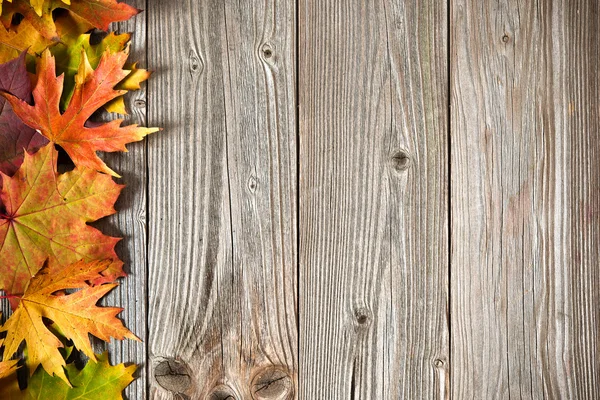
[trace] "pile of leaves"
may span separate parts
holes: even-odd
[[[136,366],[109,365],[108,354],[94,354],[90,335],[105,341],[130,339],[139,340],[118,318],[119,308],[97,306],[98,301],[117,286],[116,280],[124,276],[123,263],[114,251],[119,238],[110,237],[88,224],[115,213],[114,205],[122,189],[114,180],[118,175],[98,157],[97,152],[126,151],[125,145],[158,130],[133,125],[123,126],[123,118],[103,123],[94,119],[101,112],[127,114],[123,97],[129,91],[138,89],[149,73],[128,62],[130,35],[107,32],[111,23],[127,20],[137,14],[138,10],[116,0],[0,0],[0,287],[14,312],[0,328],[0,344],[3,358],[0,364],[0,399],[43,399],[121,399],[123,389],[132,381]],[[82,353],[88,361],[81,369]],[[66,159],[71,168],[63,168]]]

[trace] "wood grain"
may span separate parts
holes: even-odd
[[[452,118],[451,129],[452,165],[451,185],[452,277],[451,291],[452,341],[452,398],[596,399],[600,381],[599,354],[600,279],[598,244],[600,240],[600,177],[599,106],[600,82],[598,77],[600,40],[598,2],[592,0],[523,2],[502,0],[452,0],[451,90]]]
[[[296,290],[296,213],[295,30],[295,7],[292,1],[183,1],[176,4],[155,0],[148,3],[149,32],[148,53],[151,67],[159,71],[149,85],[149,114],[151,123],[165,126],[165,131],[149,139],[149,342],[151,398],[264,399],[292,399],[296,392],[297,361]]]
[[[300,194],[300,399],[397,399],[444,398],[447,394],[449,342],[447,311],[448,281],[448,142],[447,9],[437,1],[408,2],[388,0],[373,2],[299,0]]]
[[[120,285],[103,300],[104,304],[118,306],[124,309],[120,316],[128,328],[145,342],[147,334],[146,303],[147,294],[146,281],[147,252],[146,217],[146,166],[147,162],[146,149],[146,141],[127,145],[129,153],[107,153],[103,155],[104,161],[123,177],[117,181],[126,186],[116,205],[118,213],[98,223],[98,227],[108,235],[124,238],[117,246],[117,253],[125,263],[125,270],[129,275],[121,281]],[[97,351],[108,349],[111,363],[133,363],[138,364],[137,378],[123,393],[130,400],[147,398],[146,370],[147,366],[146,343],[128,340],[126,341],[113,341],[107,345],[100,343],[96,346]],[[113,25],[111,29],[123,33],[127,32],[132,33],[129,61],[138,62],[138,67],[143,68],[147,66],[146,47],[146,13],[142,13],[128,21]],[[147,127],[146,108],[146,92],[144,84],[142,90],[131,92],[125,97],[127,110],[131,114],[126,117],[124,124],[134,123]],[[127,0],[128,4],[140,9],[145,9],[146,0]]]

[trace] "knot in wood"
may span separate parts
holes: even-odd
[[[372,319],[372,318],[371,314],[369,310],[365,308],[359,308],[355,310],[355,318],[357,323],[361,326],[365,326],[369,324]]]
[[[504,34],[502,38],[502,40],[504,43],[508,43],[510,40],[510,36],[508,34]]]
[[[154,378],[159,385],[166,390],[176,394],[183,394],[192,386],[192,382],[188,366],[183,362],[173,359],[165,359],[156,366],[154,372]]]
[[[410,158],[407,152],[403,150],[398,150],[392,155],[391,160],[391,165],[393,169],[397,172],[402,172],[408,169],[410,165]]]
[[[238,398],[234,392],[231,388],[225,385],[220,385],[214,389],[208,397],[209,400],[238,400]]]
[[[140,108],[141,109],[146,107],[146,102],[144,100],[138,99],[139,100],[135,100],[134,104],[136,108]]]
[[[203,62],[194,50],[190,50],[189,55],[189,66],[190,72],[192,75],[199,74],[202,72],[203,68]]]
[[[441,368],[444,367],[444,361],[440,359],[436,359],[434,362],[434,366],[437,368]]]
[[[248,188],[251,193],[255,193],[258,187],[258,179],[253,175],[251,175],[247,183]]]
[[[271,366],[261,370],[256,374],[252,382],[251,392],[253,400],[284,400],[293,398],[294,394],[294,386],[293,379],[284,367]]]
[[[272,46],[268,43],[266,43],[261,46],[261,51],[264,57],[264,58],[268,59],[272,57],[273,53]]]

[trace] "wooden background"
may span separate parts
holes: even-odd
[[[600,17],[598,0],[171,0],[127,0],[146,12],[117,29],[134,32],[132,59],[156,71],[145,90],[130,97],[131,121],[165,128],[133,147],[129,155],[107,155],[128,186],[119,204],[120,213],[101,225],[106,232],[126,237],[118,250],[129,266],[130,276],[108,302],[124,306],[123,320],[145,343],[111,343],[113,361],[141,363],[139,377],[127,392],[128,399],[597,399],[600,392],[600,250]]]

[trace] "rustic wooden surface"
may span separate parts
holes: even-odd
[[[110,305],[118,305],[124,309],[120,316],[128,328],[145,342],[147,335],[147,311],[146,307],[147,289],[146,267],[147,263],[146,212],[146,142],[140,142],[128,146],[129,154],[113,153],[104,154],[104,158],[122,177],[118,182],[126,185],[116,206],[118,213],[97,224],[102,231],[109,235],[124,238],[117,246],[117,252],[124,262],[128,278],[122,281],[120,286],[108,295],[104,303]],[[147,385],[145,370],[146,360],[146,343],[128,340],[126,341],[113,341],[107,345],[99,345],[97,350],[109,350],[112,363],[128,363],[135,362],[140,364],[140,369],[136,375],[137,379],[127,388],[126,394],[128,399],[146,399]],[[113,28],[121,33],[132,32],[130,55],[131,59],[137,61],[140,67],[148,66],[146,55],[146,14],[142,14],[126,22],[118,24]],[[126,104],[129,114],[125,123],[136,123],[147,127],[146,108],[146,90],[142,89],[126,96]],[[145,0],[127,0],[129,4],[141,9],[145,8]]]
[[[600,291],[599,247],[600,207],[599,81],[599,3],[591,0],[526,2],[486,0],[453,0],[451,58],[452,74],[451,177],[451,230],[452,234],[451,289],[451,391],[455,399],[484,399],[507,398],[534,399],[596,399],[600,385],[599,351]]]
[[[145,12],[119,29],[135,32],[133,58],[155,71],[146,91],[136,92],[129,100],[132,121],[165,128],[144,142],[130,147],[131,154],[109,157],[128,185],[119,204],[120,214],[100,224],[110,234],[126,236],[118,250],[129,266],[130,276],[107,302],[124,306],[123,320],[145,343],[111,343],[112,360],[141,363],[139,378],[126,392],[129,399],[546,399],[595,399],[600,385],[599,351],[600,251],[600,144],[600,16],[596,0],[522,2],[515,0],[405,0],[357,1],[270,0],[237,2],[226,0],[127,0]]]
[[[296,281],[297,269],[296,172],[295,67],[295,4],[290,1],[232,2],[215,1],[179,2],[151,1],[148,5],[148,57],[157,73],[149,86],[149,121],[166,129],[148,140],[149,183],[149,308],[148,367],[151,398],[272,399],[292,397],[296,393],[297,373]]]
[[[299,24],[300,184],[300,399],[430,399],[446,392],[449,337],[447,315],[448,242],[447,77],[447,10],[436,1],[407,2],[386,0],[370,3],[358,1],[342,2],[300,0]]]

